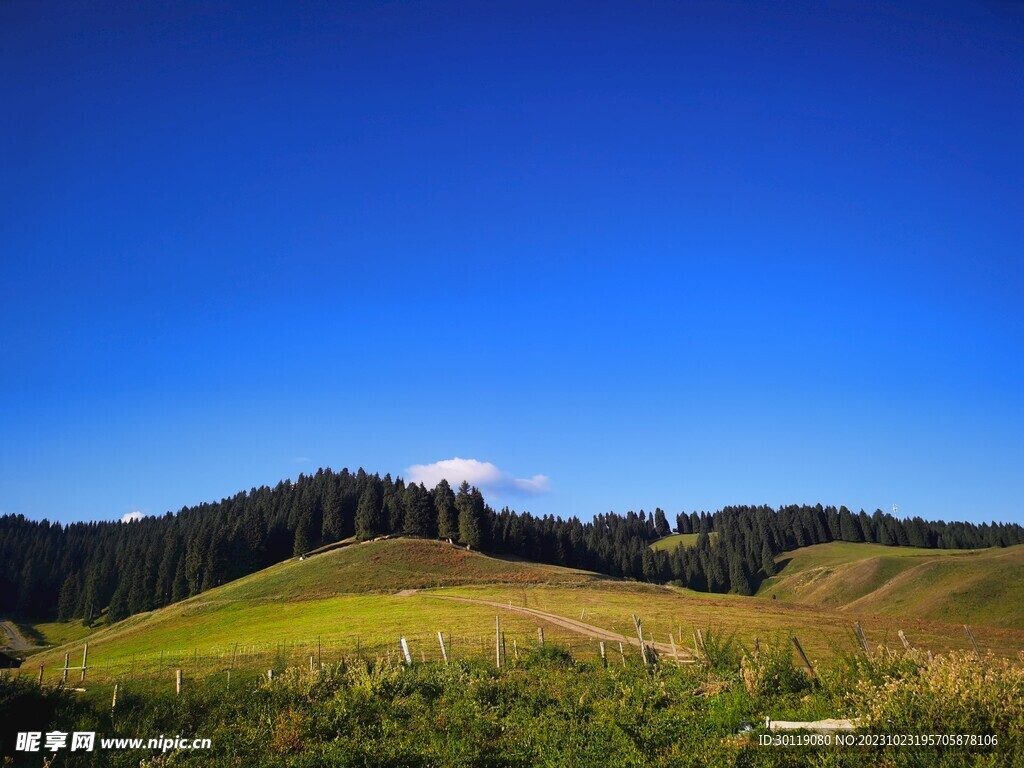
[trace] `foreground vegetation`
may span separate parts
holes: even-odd
[[[98,735],[149,738],[162,735],[211,738],[210,751],[98,751],[88,755],[60,752],[61,765],[160,766],[536,766],[865,766],[1024,766],[1024,669],[1018,662],[957,652],[934,657],[913,653],[840,656],[813,678],[793,666],[788,637],[760,643],[756,653],[729,636],[707,631],[703,663],[682,667],[663,662],[647,668],[634,659],[625,665],[582,662],[555,646],[535,647],[500,671],[482,661],[403,665],[395,659],[343,659],[317,669],[280,667],[273,679],[237,679],[229,692],[222,678],[189,681],[180,697],[142,682],[122,686],[115,711],[110,710],[109,687],[97,687],[78,697],[58,687],[41,689],[25,677],[0,681],[0,750],[17,765],[41,765],[43,756],[12,752],[13,735],[20,730],[96,731]],[[783,747],[758,745],[766,718],[802,720],[841,717],[859,717],[861,734],[995,734],[997,747]]]

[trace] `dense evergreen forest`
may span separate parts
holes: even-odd
[[[698,534],[695,547],[653,552],[649,543],[673,532],[664,511],[599,514],[590,522],[489,508],[479,490],[464,483],[456,492],[444,480],[433,489],[360,471],[322,469],[315,474],[236,494],[230,498],[128,523],[94,522],[65,525],[31,521],[19,515],[0,516],[0,611],[28,617],[96,620],[105,609],[111,622],[174,602],[325,544],[354,536],[363,540],[390,533],[447,539],[494,554],[506,554],[651,582],[670,582],[705,591],[752,594],[761,579],[774,574],[776,554],[796,547],[837,540],[935,548],[977,548],[1024,543],[1024,529],[1020,525],[929,522],[918,518],[898,519],[877,509],[873,514],[828,506],[736,506],[716,511],[675,515],[675,532]]]

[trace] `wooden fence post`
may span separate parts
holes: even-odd
[[[114,709],[115,711],[117,701],[118,685],[119,684],[115,683],[113,691],[112,701],[111,706],[111,710],[113,714]]]
[[[272,682],[273,680],[273,669],[272,668],[268,670],[267,674],[268,682]]]
[[[642,633],[642,623],[634,613],[632,616],[639,640],[640,644],[640,649],[643,660],[645,666],[649,664],[647,655],[645,642]]]
[[[544,648],[545,644],[545,640],[543,627],[538,626],[538,632],[540,647]]]
[[[69,666],[69,653],[65,653],[65,662],[64,664],[62,681],[65,685],[67,682]]]
[[[412,660],[409,648],[406,640],[403,636],[400,640],[401,647],[404,655],[406,664],[410,666],[412,665]]]
[[[859,621],[855,623],[855,631],[866,656],[872,657],[871,650],[860,622]]]
[[[500,620],[500,616],[496,616],[496,668],[501,669],[501,639]]]
[[[443,636],[443,632],[439,631],[437,633],[443,659],[446,666],[447,666],[449,662],[448,655]]]
[[[83,650],[83,659],[81,672],[81,676],[80,680],[84,682],[86,678],[87,663],[88,649],[88,643],[85,643]]]
[[[600,654],[602,661],[603,666],[607,668],[606,650],[604,641],[599,641],[599,648]]]
[[[902,629],[900,629],[897,634],[903,645],[905,650],[909,651],[912,649],[911,645]]]
[[[41,688],[43,682],[43,678],[44,668],[41,664],[40,666],[38,680],[38,684]]]
[[[792,642],[796,649],[802,661],[808,669],[811,676],[813,677],[815,673],[814,669],[803,650],[796,636],[795,635],[791,637]]]
[[[981,655],[980,650],[973,634],[970,628],[965,623],[964,628],[966,633],[973,647],[975,654],[980,658]]]
[[[176,681],[176,695],[180,695],[182,687],[182,670],[177,668],[175,677]]]
[[[624,652],[623,644],[620,640],[618,644],[621,659],[623,667],[626,667],[626,662]]]

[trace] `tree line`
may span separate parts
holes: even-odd
[[[777,554],[797,547],[837,540],[932,548],[979,548],[1024,543],[1024,528],[1015,524],[926,521],[918,517],[899,519],[878,509],[872,514],[828,506],[731,506],[712,513],[679,513],[672,528],[664,511],[597,514],[591,522],[490,508],[479,490],[463,483],[456,492],[444,479],[433,489],[384,475],[322,469],[317,473],[235,494],[229,498],[131,522],[84,522],[65,525],[10,515],[0,516],[0,611],[26,617],[95,620],[105,612],[108,622],[173,603],[315,548],[351,537],[363,540],[390,534],[446,539],[470,548],[656,583],[671,583],[704,591],[753,594],[761,580],[774,574]],[[654,551],[650,543],[673,532],[697,534],[694,546]]]

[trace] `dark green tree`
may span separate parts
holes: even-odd
[[[455,502],[459,513],[459,541],[471,549],[481,549],[484,539],[483,524],[484,507],[482,497],[476,488],[471,489],[467,481],[462,482]]]
[[[366,488],[360,498],[356,511],[355,523],[357,539],[366,541],[380,534],[383,527],[382,523],[381,508],[382,502],[379,491],[376,485],[371,483]]]
[[[760,555],[761,563],[761,569],[767,578],[776,575],[776,565],[773,553],[767,541],[762,544]]]
[[[404,496],[405,517],[403,531],[409,535],[432,537],[437,537],[437,518],[434,506],[427,491],[422,484],[411,483],[407,486]]]
[[[659,506],[654,513],[654,525],[655,531],[658,537],[665,537],[671,533],[671,529],[663,510]]]
[[[433,492],[433,500],[437,518],[438,534],[440,538],[455,540],[459,538],[458,513],[455,502],[455,495],[447,481],[443,478],[437,485]]]

